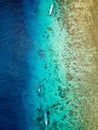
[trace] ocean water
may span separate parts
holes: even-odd
[[[94,93],[98,85],[96,79],[97,75],[96,68],[90,56],[96,55],[96,48],[94,47],[91,48],[82,41],[83,38],[88,39],[88,36],[85,32],[85,27],[83,22],[83,29],[81,26],[79,27],[80,22],[77,17],[78,11],[70,9],[71,4],[65,1],[62,2],[54,0],[8,0],[1,0],[0,3],[0,69],[0,130],[96,130],[97,126],[93,120],[98,120],[96,115],[97,107],[94,112],[92,106],[96,107],[94,103],[95,97],[90,95]],[[45,126],[44,118],[44,114],[45,110],[47,112],[48,122],[48,127]],[[51,16],[49,15],[49,11],[52,4],[54,4],[53,11]],[[88,116],[87,112],[92,113]],[[75,23],[77,18],[78,23],[79,24]],[[83,16],[83,20],[85,21],[85,17]],[[86,55],[86,59],[84,59],[84,55]],[[82,6],[80,1],[80,5],[75,6]],[[89,12],[87,16],[90,17]],[[93,41],[89,44],[92,45]],[[88,25],[86,29],[89,29]],[[87,63],[90,66],[86,66]],[[92,75],[94,71],[94,77]],[[96,86],[92,89],[92,86]],[[92,127],[95,126],[96,128]]]
[[[31,130],[32,128],[31,120],[33,120],[33,116],[29,114],[29,109],[31,109],[29,106],[29,102],[26,101],[30,98],[30,92],[29,87],[30,89],[29,81],[30,81],[33,74],[30,69],[29,60],[29,54],[34,48],[34,44],[32,44],[31,40],[27,31],[27,28],[25,24],[25,15],[23,1],[19,0],[20,1],[10,1],[4,0],[6,1],[1,0],[0,3],[0,60],[0,109],[0,130]],[[34,62],[34,67],[36,64],[36,62]]]
[[[65,48],[67,48],[67,43],[70,42],[70,37],[67,31],[66,26],[67,25],[63,26],[63,25],[60,7],[56,1],[44,0],[37,1],[33,0],[25,0],[21,1],[2,1],[0,4],[0,11],[1,9],[0,20],[1,29],[0,33],[1,35],[0,50],[0,94],[0,105],[1,103],[0,110],[0,130],[41,130],[45,129],[60,130],[67,130],[78,129],[77,122],[76,122],[73,127],[72,123],[75,119],[69,115],[69,111],[72,115],[73,109],[71,105],[69,105],[70,102],[74,104],[73,92],[70,92],[71,86],[67,80],[65,74],[69,71],[65,67],[66,62],[65,59],[69,52],[66,52]],[[48,126],[45,128],[44,119],[44,111],[48,111]],[[51,16],[49,16],[49,11],[52,3],[54,3],[53,11]],[[38,93],[38,86],[40,86],[40,93]]]
[[[0,23],[1,27],[0,36],[0,68],[0,124],[0,130],[41,130],[46,129],[44,124],[44,120],[43,116],[44,114],[44,110],[48,111],[49,115],[49,123],[47,129],[51,129],[55,130],[60,129],[68,129],[72,130],[72,127],[69,122],[69,118],[64,122],[63,116],[68,115],[68,110],[72,108],[65,104],[64,105],[65,100],[72,100],[72,96],[71,94],[66,97],[66,92],[65,94],[64,89],[68,89],[65,84],[67,83],[65,74],[67,70],[64,65],[65,63],[64,59],[65,55],[64,49],[67,43],[70,39],[66,30],[62,25],[62,21],[57,21],[60,16],[60,10],[59,6],[56,1],[44,0],[30,1],[32,0],[22,0],[24,1],[18,0],[20,1],[1,1],[0,6]],[[50,6],[54,1],[54,6],[53,11],[51,16],[49,16],[49,12]],[[37,86],[40,85],[40,94],[38,94]],[[61,122],[60,126],[57,126],[57,122]]]

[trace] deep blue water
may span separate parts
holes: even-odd
[[[31,124],[33,124],[30,119],[32,118],[29,111],[29,106],[24,99],[29,98],[29,81],[31,80],[32,74],[30,70],[31,70],[29,63],[29,56],[30,52],[32,52],[34,48],[34,43],[33,45],[29,36],[28,30],[25,24],[26,15],[25,14],[23,2],[22,0],[1,0],[0,3],[0,130],[31,130],[32,128]],[[33,1],[28,0],[34,5],[36,11],[37,1],[31,0]],[[34,60],[33,62],[35,64],[36,64]],[[25,94],[28,92],[28,95]]]

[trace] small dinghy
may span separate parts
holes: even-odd
[[[51,15],[53,10],[54,4],[53,6],[53,2],[50,8],[49,15]]]

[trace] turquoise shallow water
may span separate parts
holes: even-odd
[[[67,93],[70,91],[70,87],[67,83],[66,77],[65,75],[67,71],[65,67],[65,61],[64,59],[67,54],[65,55],[65,51],[64,48],[65,48],[68,41],[70,41],[70,38],[67,33],[66,28],[63,28],[62,23],[62,21],[58,21],[58,18],[62,16],[61,15],[60,9],[57,3],[54,0],[54,5],[53,12],[51,16],[49,16],[49,10],[52,3],[52,1],[48,0],[44,1],[42,0],[35,4],[39,4],[38,5],[34,12],[33,9],[32,3],[25,1],[24,2],[25,7],[27,12],[26,11],[27,16],[26,23],[28,29],[28,33],[34,47],[31,52],[30,55],[30,65],[32,73],[32,78],[30,84],[31,95],[30,106],[34,122],[31,123],[35,126],[34,128],[38,130],[39,128],[40,130],[45,129],[43,114],[44,116],[44,110],[48,111],[48,119],[49,123],[47,129],[49,129],[58,130],[56,129],[62,130],[66,128],[66,130],[68,129],[72,130],[72,124],[70,124],[70,117],[66,115],[69,115],[69,111],[72,112],[72,106],[66,104],[70,102],[74,99],[71,93]],[[38,93],[37,86],[40,85],[40,96]],[[34,67],[33,69],[32,71],[32,67]]]

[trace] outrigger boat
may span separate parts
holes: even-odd
[[[53,2],[50,8],[49,15],[51,15],[53,10],[54,4],[53,6]]]

